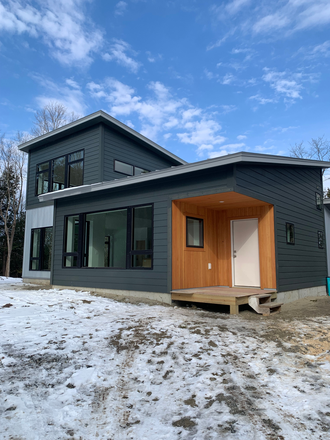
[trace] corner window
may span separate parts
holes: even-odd
[[[318,248],[323,249],[324,249],[324,232],[322,231],[318,231]]]
[[[152,205],[125,208],[108,211],[76,215],[65,217],[65,229],[63,255],[63,267],[70,267],[133,269],[152,269],[153,245],[153,209]]]
[[[315,193],[316,203],[316,205],[317,209],[322,210],[322,207],[323,201],[320,193]]]
[[[47,228],[42,228],[32,229],[31,234],[31,239],[30,262],[30,270],[33,271],[43,271],[41,270],[50,271],[51,269],[52,245],[52,226]]]
[[[295,243],[295,237],[294,224],[290,223],[286,223],[286,243],[289,244],[294,245]]]
[[[203,233],[203,219],[190,217],[186,217],[186,246],[189,247],[203,248],[204,246]]]
[[[76,152],[65,155],[37,165],[36,180],[36,195],[38,195],[53,191],[61,190],[65,188],[78,186],[83,184],[83,175],[84,151],[81,150]]]
[[[144,174],[150,172],[146,170],[139,167],[116,160],[114,160],[114,171],[130,176]]]

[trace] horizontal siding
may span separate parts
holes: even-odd
[[[105,126],[104,141],[104,181],[122,178],[125,178],[125,175],[115,172],[113,166],[114,159],[128,163],[135,166],[140,167],[149,171],[158,170],[173,166],[173,161],[165,159],[155,152],[150,150],[129,138],[126,137],[106,127]]]
[[[99,162],[100,149],[99,134],[99,127],[94,127],[68,137],[60,141],[52,143],[39,149],[33,150],[29,154],[28,173],[27,192],[26,201],[27,209],[34,207],[41,206],[35,193],[36,166],[41,163],[76,151],[82,149],[85,151],[84,165],[84,184],[88,184],[95,183],[100,181]]]
[[[254,166],[236,165],[236,191],[243,193],[275,205],[275,225],[277,272],[277,285],[278,291],[284,291],[325,285],[325,279],[327,275],[326,262],[326,249],[318,249],[317,231],[324,231],[324,213],[316,208],[315,192],[322,194],[322,183],[319,169],[304,167]],[[286,244],[286,222],[295,224],[295,245]]]
[[[73,200],[56,200],[56,217],[54,234],[54,259],[53,284],[62,285],[116,289],[168,293],[171,289],[171,282],[169,281],[171,270],[168,257],[171,253],[171,219],[171,199],[189,196],[216,190],[216,192],[233,190],[232,167],[228,167],[222,171],[221,175],[202,172],[193,180],[188,177],[172,179],[168,179],[160,186],[154,185],[140,184],[133,188],[127,188],[120,190],[108,190],[98,194],[78,196]],[[95,269],[89,268],[72,269],[68,268],[62,268],[62,252],[64,228],[64,215],[100,211],[150,203],[154,203],[154,253],[152,270],[135,270],[99,268]]]

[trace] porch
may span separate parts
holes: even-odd
[[[271,301],[277,298],[276,290],[269,289],[247,288],[234,288],[223,286],[213,286],[211,287],[196,288],[172,290],[171,293],[171,297],[173,301],[180,301],[211,304],[224,305],[230,306],[230,314],[239,314],[239,305],[248,304],[249,302],[249,298],[252,296],[264,294],[271,295]]]
[[[274,222],[274,206],[268,203],[236,192],[227,192],[175,200],[172,203],[172,300],[229,305],[231,313],[238,313],[239,305],[248,304],[249,296],[272,293],[272,299],[276,297],[276,272]]]

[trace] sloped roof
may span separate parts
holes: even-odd
[[[39,196],[39,201],[48,201],[56,199],[84,194],[115,188],[138,184],[139,183],[157,181],[161,179],[183,175],[198,171],[211,169],[227,165],[240,163],[253,164],[277,165],[286,166],[299,166],[323,168],[330,168],[330,162],[326,162],[313,160],[287,157],[253,153],[241,152],[193,163],[163,169],[159,171],[155,171],[137,176],[131,176],[114,180],[76,187],[72,188],[68,188],[54,192],[47,193]]]
[[[18,148],[24,152],[28,152],[33,149],[41,147],[47,143],[56,141],[64,137],[78,132],[84,129],[100,123],[102,123],[132,139],[139,143],[145,147],[156,152],[160,155],[170,160],[172,160],[175,165],[180,164],[186,164],[187,162],[175,155],[126,125],[111,116],[104,111],[100,110],[54,130],[43,135],[30,140],[20,145]]]

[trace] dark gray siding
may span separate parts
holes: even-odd
[[[126,290],[158,292],[166,293],[171,290],[171,200],[179,198],[208,194],[233,190],[232,166],[213,173],[205,172],[196,173],[193,178],[187,176],[174,179],[164,179],[162,183],[140,184],[134,188],[129,188],[118,190],[110,190],[86,196],[79,196],[74,199],[67,199],[57,200],[55,209],[54,252],[53,284],[58,285],[90,287]],[[62,268],[62,256],[64,225],[64,216],[66,215],[104,210],[150,203],[154,203],[154,247],[153,270],[117,270],[105,268],[82,268],[78,269]]]
[[[149,171],[157,170],[173,166],[173,161],[163,158],[155,152],[154,152],[113,130],[111,130],[107,127],[104,127],[104,171],[103,180],[107,181],[121,178],[125,178],[125,175],[114,171],[113,163],[114,159],[121,161],[140,167]]]
[[[29,154],[27,190],[26,205],[27,209],[34,207],[42,206],[35,194],[35,184],[36,168],[37,164],[41,163],[54,158],[82,149],[85,151],[84,167],[84,184],[89,184],[98,182],[101,180],[100,175],[100,167],[99,160],[101,147],[100,138],[100,125],[86,130],[85,130],[77,134],[72,135],[60,141],[55,142],[36,150],[32,150]]]
[[[318,249],[317,231],[325,231],[323,211],[316,209],[315,193],[319,192],[322,196],[322,182],[320,169],[304,167],[249,166],[236,165],[236,191],[270,203],[275,206],[275,226],[277,269],[277,288],[278,292],[325,285],[325,278],[327,274],[326,249]],[[295,245],[286,244],[286,222],[295,224]]]

